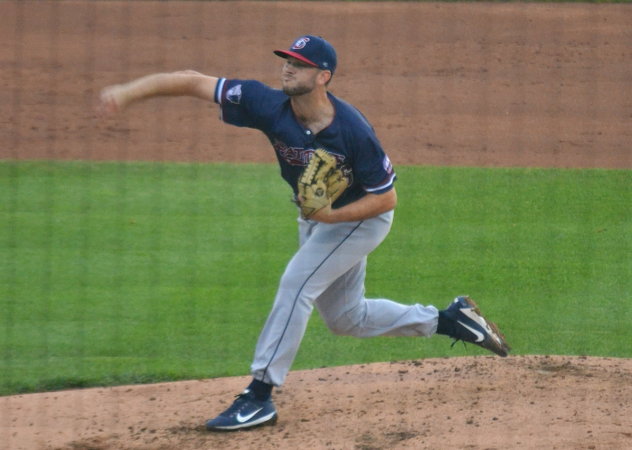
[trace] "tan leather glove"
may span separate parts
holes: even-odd
[[[300,204],[302,219],[307,219],[315,213],[325,207],[335,202],[348,186],[348,180],[336,166],[336,160],[332,155],[321,149],[317,149],[312,156],[307,166],[298,181],[298,192],[303,201]]]

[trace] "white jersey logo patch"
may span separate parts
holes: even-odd
[[[384,159],[383,160],[383,166],[385,171],[389,173],[391,173],[393,169],[393,167],[388,156],[385,155]]]
[[[233,87],[227,91],[226,97],[231,103],[235,104],[239,104],[240,102],[242,93],[241,88],[241,84],[240,84]]]

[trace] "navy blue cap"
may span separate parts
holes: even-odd
[[[274,53],[278,56],[285,58],[291,56],[315,67],[318,67],[324,70],[329,70],[333,74],[337,65],[337,55],[332,45],[322,38],[317,36],[307,35],[297,39],[288,51],[282,50],[275,50]]]

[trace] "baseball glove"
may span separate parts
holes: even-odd
[[[308,219],[315,213],[325,207],[334,203],[348,186],[348,181],[340,169],[336,169],[336,160],[332,155],[321,149],[317,149],[313,154],[309,162],[298,181],[298,192],[301,199],[300,207],[301,213],[303,219]]]

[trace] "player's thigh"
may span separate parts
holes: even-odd
[[[315,305],[321,317],[329,329],[333,332],[339,334],[345,334],[362,320],[366,312],[365,289],[364,284],[366,273],[366,256],[352,268],[332,283],[315,301]]]
[[[360,222],[333,224],[317,224],[313,229],[309,237],[300,248],[289,263],[281,280],[281,289],[308,291],[311,300],[316,299],[336,281],[360,262],[380,244],[388,234],[392,221],[392,213],[388,213],[379,217]]]

